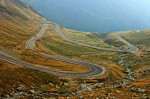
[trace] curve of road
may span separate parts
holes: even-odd
[[[73,73],[63,72],[51,70],[35,66],[27,63],[20,60],[18,60],[7,55],[2,52],[0,52],[0,59],[1,59],[8,62],[19,66],[23,66],[31,68],[45,72],[60,76],[71,77],[92,77],[102,75],[106,72],[106,69],[103,67],[96,64],[86,62],[82,61],[75,60],[64,58],[54,56],[41,53],[39,53],[49,58],[51,58],[59,61],[71,63],[79,65],[82,65],[87,67],[90,68],[90,71],[82,73]],[[44,34],[46,29],[46,25],[45,24],[41,24],[42,28],[40,32],[35,36],[30,39],[27,43],[26,48],[29,49],[34,50],[34,44],[37,39]]]
[[[51,24],[55,26],[55,28],[56,32],[66,40],[75,44],[83,46],[92,48],[100,50],[110,51],[119,52],[135,52],[139,50],[137,47],[128,42],[124,39],[119,36],[119,34],[126,33],[124,32],[119,32],[113,35],[115,36],[115,37],[124,43],[127,44],[130,50],[129,51],[125,50],[122,50],[110,49],[99,47],[97,47],[86,44],[78,42],[72,40],[66,36],[61,32],[58,24],[52,23],[48,23],[44,22],[43,24]]]
[[[100,75],[103,75],[106,71],[106,69],[104,67],[96,65],[97,64],[94,64],[86,62],[80,61],[64,58],[54,56],[41,53],[39,53],[47,57],[60,61],[71,63],[79,65],[83,65],[89,67],[90,69],[90,71],[83,73],[73,73],[61,72],[47,69],[39,67],[34,66],[30,64],[24,62],[8,56],[9,55],[3,54],[0,50],[0,59],[2,59],[3,60],[11,63],[14,64],[21,66],[24,66],[35,69],[49,73],[60,76],[75,77],[92,77]],[[118,35],[125,32],[119,32],[114,35],[115,37],[124,43],[127,44],[130,49],[130,51],[121,50],[109,49],[98,47],[96,47],[82,43],[77,42],[70,39],[63,34],[60,30],[58,25],[54,23],[50,23],[44,22],[45,23],[41,23],[42,28],[40,32],[35,36],[30,39],[27,43],[26,48],[29,49],[34,50],[34,44],[37,39],[44,34],[46,29],[46,25],[44,24],[53,24],[55,27],[56,32],[60,34],[64,39],[75,44],[78,44],[79,45],[88,47],[100,50],[112,51],[121,52],[133,52],[138,51],[138,48],[133,45],[125,40]]]
[[[74,61],[69,59],[69,60],[65,59],[61,58],[63,59],[55,57],[57,59],[55,60],[60,60],[60,61],[64,60],[65,62],[67,61],[71,63],[77,64],[84,65],[92,69],[88,72],[82,73],[69,73],[56,71],[43,68],[32,65],[27,63],[20,60],[18,60],[2,53],[0,53],[0,59],[8,62],[19,66],[23,66],[27,67],[41,71],[49,73],[60,76],[71,77],[92,77],[100,75],[103,75],[105,72],[105,68],[101,67],[100,67],[97,65],[85,62],[78,61]]]
[[[127,45],[129,46],[127,47],[131,50],[128,52],[135,52],[139,50],[138,48],[127,41],[119,36],[119,34],[122,34],[126,32],[121,31],[123,32],[119,32],[113,35],[115,36],[115,37]]]

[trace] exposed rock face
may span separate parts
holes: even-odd
[[[24,85],[20,85],[17,89],[19,91],[25,91],[26,89]]]
[[[36,92],[33,90],[28,91],[32,94],[34,94]]]
[[[132,86],[131,91],[138,93],[144,93],[147,92],[143,89],[139,88],[136,86]]]

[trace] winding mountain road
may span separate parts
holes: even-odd
[[[33,37],[27,42],[26,49],[29,49],[34,50],[34,45],[36,40],[45,33],[46,27],[46,26],[47,25],[41,24],[42,28],[40,32],[35,36]]]
[[[54,56],[41,53],[39,53],[49,58],[53,58],[52,59],[64,62],[72,63],[74,64],[86,66],[91,69],[90,70],[90,71],[83,73],[73,73],[61,72],[55,71],[55,75],[63,76],[72,77],[91,77],[95,76],[102,75],[106,72],[106,69],[104,67],[96,65],[97,64],[94,64],[86,62],[74,60],[65,58],[58,57]],[[38,38],[44,34],[46,29],[46,25],[44,25],[49,23],[41,23],[42,28],[40,32],[35,36],[30,39],[27,43],[27,44],[26,48],[29,49],[34,50],[34,43]],[[53,72],[50,73],[54,74],[54,70]]]
[[[41,71],[49,73],[60,76],[71,77],[92,77],[100,75],[103,75],[105,72],[105,68],[101,67],[100,67],[97,65],[85,62],[70,60],[72,59],[66,59],[52,56],[55,58],[52,58],[60,61],[63,61],[76,64],[84,65],[90,68],[90,71],[89,72],[81,73],[69,73],[56,71],[52,70],[39,67],[35,66],[30,64],[17,59],[11,57],[4,54],[0,52],[0,59],[8,62],[19,66],[23,66],[27,67]],[[49,57],[51,57],[50,55]]]
[[[124,43],[127,44],[129,49],[130,49],[129,52],[135,52],[139,50],[138,48],[127,41],[119,36],[119,34],[122,34],[126,32],[119,32],[113,35],[115,36],[115,37]]]
[[[113,35],[115,36],[115,37],[124,43],[127,44],[130,50],[126,51],[128,50],[122,50],[110,49],[99,47],[97,47],[86,44],[78,42],[72,40],[66,36],[61,32],[58,24],[52,23],[45,23],[47,22],[43,23],[44,24],[51,24],[55,26],[55,28],[56,32],[60,35],[66,40],[75,44],[83,46],[88,47],[95,49],[108,51],[121,52],[134,52],[138,51],[138,48],[130,43],[128,42],[124,39],[119,36],[119,34],[126,33],[124,32],[119,32]]]
[[[82,61],[75,60],[64,58],[54,56],[41,53],[39,53],[49,58],[53,58],[52,59],[64,62],[72,63],[74,64],[86,66],[91,69],[90,70],[90,71],[83,73],[72,73],[56,71],[43,68],[35,66],[30,64],[14,58],[9,56],[6,54],[0,51],[0,59],[8,62],[19,66],[23,66],[35,69],[41,71],[49,73],[60,76],[71,77],[92,77],[102,75],[106,72],[106,69],[103,67],[95,64]],[[96,47],[82,43],[77,42],[70,39],[63,34],[60,30],[58,25],[54,23],[50,23],[44,22],[45,23],[41,23],[42,28],[40,32],[35,36],[30,39],[27,43],[26,48],[29,49],[34,50],[34,44],[37,39],[44,34],[46,29],[46,25],[44,24],[53,24],[55,27],[56,32],[60,34],[64,39],[75,44],[78,44],[79,45],[88,47],[100,50],[113,51],[119,52],[123,52],[126,50],[105,49],[107,48]],[[138,51],[138,48],[128,42],[119,36],[119,34],[124,33],[122,32],[118,32],[120,33],[115,33],[117,34],[113,35],[121,41],[128,45],[131,50],[129,51],[125,51],[127,52],[131,52]]]
[[[8,62],[19,66],[23,66],[35,69],[41,71],[49,73],[60,76],[71,77],[82,77],[80,78],[89,77],[93,77],[97,76],[102,75],[106,72],[106,69],[103,67],[96,64],[86,62],[82,61],[75,60],[64,58],[54,56],[41,53],[39,53],[49,58],[53,58],[52,59],[64,62],[73,63],[73,64],[82,65],[87,67],[90,68],[90,71],[82,73],[73,73],[63,72],[51,70],[35,66],[30,64],[17,59],[11,57],[7,55],[0,51],[0,59],[1,59]],[[41,24],[42,28],[40,32],[35,36],[30,39],[27,43],[26,48],[29,49],[34,50],[34,44],[37,39],[44,34],[46,29],[46,25],[45,24]]]

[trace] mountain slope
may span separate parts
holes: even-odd
[[[44,20],[42,21],[46,20],[40,16],[36,10],[32,8],[32,7],[27,4],[24,3],[19,0],[5,0],[5,5],[1,5],[0,3],[0,45],[2,46],[11,48],[16,49],[24,48],[24,45],[27,39],[29,39],[31,37],[40,30],[40,24],[39,26],[38,22]]]
[[[64,57],[81,60],[84,60],[105,66],[109,71],[104,75],[99,77],[88,79],[69,78],[65,79],[63,77],[59,77],[49,74],[35,70],[19,66],[13,65],[4,61],[0,60],[0,98],[7,98],[15,96],[14,98],[22,97],[27,96],[27,98],[36,98],[51,97],[53,93],[55,98],[56,97],[60,98],[64,97],[68,97],[68,95],[76,99],[84,97],[93,99],[96,98],[106,97],[119,98],[125,97],[130,98],[140,97],[145,98],[150,95],[149,78],[149,55],[145,50],[141,51],[142,56],[137,59],[138,55],[131,53],[124,54],[115,52],[101,51],[86,47],[83,47],[69,42],[62,38],[56,31],[54,25],[47,25],[47,29],[43,36],[40,37],[35,43],[35,51],[25,49],[26,41],[28,41],[31,37],[36,35],[40,31],[41,27],[38,23],[41,21],[47,21],[39,15],[37,11],[30,6],[17,0],[5,0],[4,2],[0,2],[0,50],[15,57],[23,60],[31,64],[38,64],[37,66],[49,69],[49,68],[54,70],[72,72],[80,72],[87,71],[83,67],[76,65],[58,61],[53,60],[43,56],[39,52],[50,54],[52,55]],[[106,35],[98,34],[99,33],[81,32],[67,29],[60,26],[60,30],[68,37],[76,41],[77,41],[93,45],[94,46],[99,46],[106,47],[110,48],[115,46],[120,47],[127,47],[118,40],[113,36],[114,33]],[[123,66],[129,66],[133,70],[132,74],[139,80],[130,83],[126,86],[122,87],[122,83],[132,80],[126,74],[126,67]],[[140,46],[136,43],[133,42],[135,44],[139,46],[137,47],[148,45],[147,42],[141,42],[143,40],[133,36],[129,33],[136,41],[140,40],[140,45]],[[126,39],[132,42],[132,37],[130,38],[123,36]],[[149,36],[145,38],[149,41]],[[146,36],[148,31],[144,35],[140,36]],[[107,41],[110,45],[106,44]],[[143,77],[145,79],[139,79]],[[84,93],[86,89],[87,93]],[[139,93],[139,88],[141,88]],[[124,57],[124,60],[121,58]],[[140,76],[137,75],[140,74]],[[90,91],[93,90],[93,92]]]
[[[87,0],[60,0],[48,0],[42,1],[44,0],[21,0],[30,4],[35,8],[46,18],[63,26],[67,28],[73,29],[81,31],[95,32],[104,33],[119,31],[132,30],[148,29],[150,26],[149,20],[150,14],[149,15],[150,5],[149,7],[150,2],[147,0]]]
[[[83,67],[83,66],[63,62],[50,59],[39,54],[36,51],[28,50],[25,47],[28,40],[35,35],[41,30],[41,27],[39,23],[41,21],[46,21],[36,10],[29,5],[24,3],[19,0],[5,0],[4,3],[0,3],[0,55],[3,55],[5,53],[11,57],[16,59],[25,61],[31,64],[36,64],[36,66],[40,66],[43,68],[61,71],[75,72],[74,70],[76,70],[76,72],[82,71],[80,68],[84,69],[83,71],[87,71]],[[69,80],[62,79],[56,76],[43,72],[28,68],[21,66],[17,66],[13,64],[0,60],[0,98],[4,98],[13,97],[13,98],[27,96],[27,97],[35,90],[42,93],[47,91],[52,92],[54,91],[58,93],[62,93],[68,91],[68,90],[72,91],[77,90],[78,87],[73,86],[69,82],[69,87],[64,88],[62,83],[67,83],[68,81]],[[56,86],[61,86],[61,88],[57,89]],[[24,87],[20,89],[20,85],[21,87],[23,86]],[[24,95],[20,94],[20,92],[24,94]],[[89,68],[87,68],[88,72]]]

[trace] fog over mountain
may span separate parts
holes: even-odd
[[[21,0],[30,4],[35,8],[46,18],[61,25],[62,25],[67,28],[83,31],[96,32],[104,33],[118,31],[133,30],[150,29],[150,0]]]

